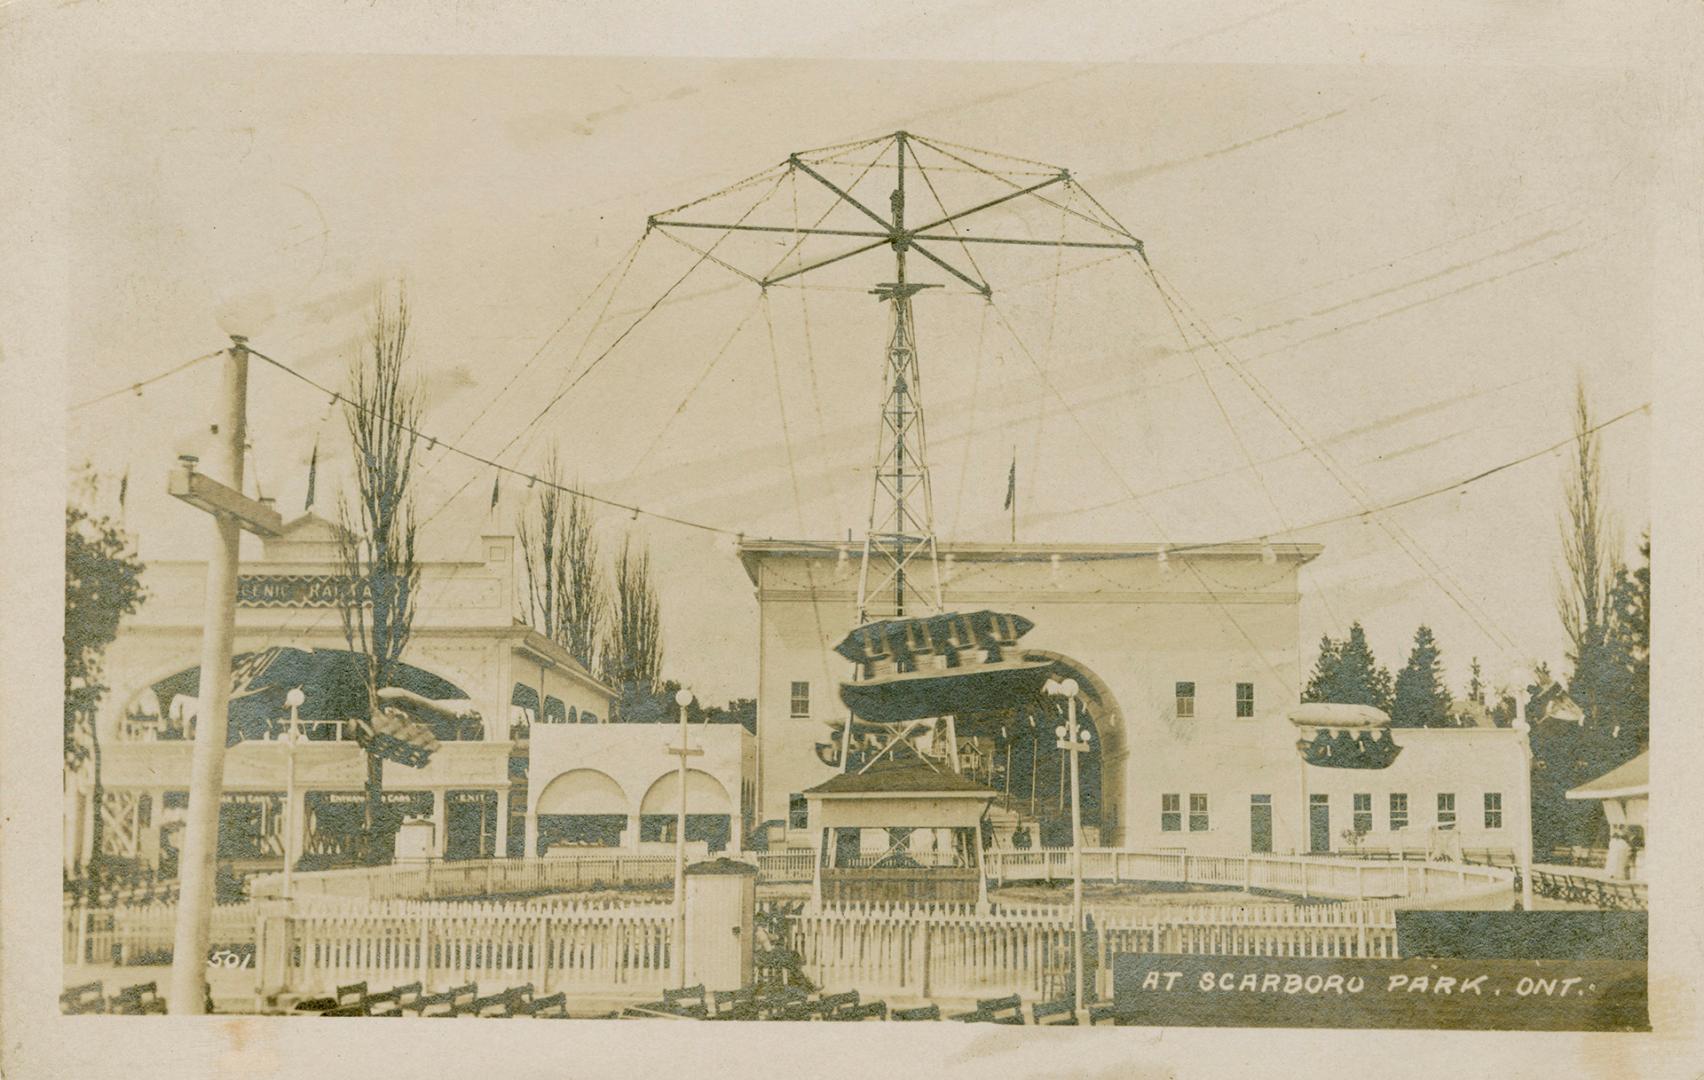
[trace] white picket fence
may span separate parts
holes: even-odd
[[[856,988],[866,994],[909,999],[990,997],[1016,993],[1030,998],[1057,996],[1069,986],[1073,930],[1069,907],[1003,908],[983,915],[964,908],[923,908],[897,906],[829,908],[795,916],[791,940],[809,976],[829,990]],[[1088,948],[1097,988],[1110,995],[1113,957],[1121,953],[1179,953],[1246,956],[1394,958],[1397,954],[1395,909],[1386,902],[1306,905],[1179,905],[1147,910],[1090,910]]]
[[[430,993],[473,982],[484,992],[530,983],[538,994],[566,991],[572,994],[653,994],[670,985],[672,906],[623,903],[495,903],[380,901],[338,906],[322,902],[263,919],[259,983],[264,993],[325,994],[344,984],[363,981],[376,989],[419,980]]]
[[[813,881],[815,854],[814,849],[785,849],[780,851],[758,852],[756,857],[759,874],[758,880],[759,884],[800,883]]]
[[[87,908],[77,904],[64,906],[63,962],[69,965],[94,964],[109,965],[158,964],[170,962],[173,955],[177,902]],[[252,902],[217,905],[212,912],[209,942],[214,955],[250,949],[255,943],[257,910]]]
[[[401,899],[429,899],[575,891],[587,888],[666,884],[673,882],[674,856],[602,853],[560,857],[432,861],[417,865],[403,864],[294,873],[292,877],[292,896],[300,897],[319,896],[374,900]],[[283,873],[259,875],[250,882],[250,894],[260,899],[282,896]]]
[[[1401,862],[1261,854],[1222,856],[1087,848],[1082,852],[1084,881],[1109,882],[1153,882],[1223,886],[1285,893],[1308,898],[1370,899],[1374,898],[1463,899],[1512,890],[1513,872],[1505,868],[1459,863]],[[1066,848],[1023,851],[989,851],[984,854],[985,870],[993,886],[1011,882],[1069,880],[1072,876],[1072,851]]]

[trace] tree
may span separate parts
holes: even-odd
[[[137,611],[147,595],[140,578],[145,566],[136,558],[131,538],[107,517],[73,502],[67,505],[66,518],[64,658],[64,764],[71,772],[89,764],[92,783],[93,845],[86,875],[89,903],[93,904],[99,883],[99,856],[103,839],[100,751],[96,719],[97,706],[108,688],[102,683],[102,660],[106,649],[115,639],[121,619]]]
[[[609,651],[602,664],[604,680],[623,690],[631,686],[642,695],[654,694],[659,686],[663,651],[660,620],[660,602],[651,570],[649,551],[641,545],[636,547],[630,535],[624,540],[615,562]]]
[[[1599,436],[1593,431],[1592,416],[1584,384],[1582,380],[1576,384],[1574,421],[1575,451],[1572,470],[1564,485],[1565,513],[1561,522],[1564,572],[1558,575],[1556,604],[1558,613],[1570,643],[1568,658],[1573,666],[1568,682],[1569,694],[1585,713],[1585,726],[1594,729],[1614,726],[1608,712],[1617,699],[1618,679],[1608,642],[1611,619],[1610,596],[1618,568],[1613,553],[1610,519],[1601,502],[1601,472],[1599,458]]]
[[[1482,669],[1479,657],[1475,656],[1471,658],[1470,673],[1470,678],[1467,690],[1467,700],[1480,705],[1485,705],[1485,695],[1486,689],[1483,679]]]
[[[1625,760],[1648,746],[1650,657],[1650,569],[1651,543],[1648,531],[1640,544],[1641,565],[1630,572],[1625,568],[1618,568],[1610,596],[1611,624],[1607,643],[1610,665],[1618,677],[1617,691],[1611,705],[1616,721],[1611,731],[1618,758]]]
[[[1304,701],[1371,705],[1389,713],[1392,707],[1392,680],[1388,669],[1378,666],[1360,624],[1355,622],[1345,640],[1335,641],[1328,636],[1322,638],[1319,657],[1303,697]]]
[[[528,620],[534,628],[569,651],[588,671],[595,667],[603,650],[609,607],[608,591],[600,570],[591,503],[579,493],[562,491],[560,456],[553,449],[541,478],[544,482],[519,524],[518,531],[528,585]]]
[[[344,414],[354,456],[356,495],[353,507],[347,498],[340,500],[339,556],[342,571],[350,585],[340,609],[345,639],[351,651],[363,659],[369,718],[379,713],[378,689],[388,687],[410,638],[418,594],[419,572],[415,549],[418,526],[413,490],[413,471],[425,398],[420,382],[408,373],[410,315],[405,287],[401,287],[393,304],[382,291],[375,297],[367,332],[365,356],[357,355],[349,365]],[[378,859],[375,835],[382,795],[382,760],[369,749],[366,774],[366,859]]]
[[[1423,624],[1417,629],[1411,654],[1406,664],[1396,677],[1391,713],[1392,725],[1396,727],[1443,727],[1454,726],[1450,714],[1451,697],[1445,686],[1440,652],[1431,629]]]

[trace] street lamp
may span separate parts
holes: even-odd
[[[683,688],[674,695],[679,712],[680,743],[678,747],[668,748],[668,753],[679,758],[678,775],[679,779],[676,836],[676,851],[674,887],[675,921],[675,961],[678,987],[686,986],[684,884],[687,770],[688,757],[701,755],[705,752],[700,748],[690,748],[688,744],[688,708],[694,699],[692,693]]]
[[[297,857],[296,851],[299,829],[296,811],[296,750],[300,735],[299,720],[299,709],[306,699],[301,686],[295,686],[286,693],[285,702],[290,711],[289,724],[286,736],[287,774],[284,849],[283,899],[288,902],[292,896],[293,868]]]
[[[1075,679],[1051,680],[1044,686],[1045,693],[1066,698],[1068,723],[1055,727],[1056,747],[1069,754],[1072,820],[1073,908],[1074,944],[1074,987],[1073,1008],[1079,1012],[1084,1009],[1084,951],[1085,929],[1083,906],[1082,843],[1080,796],[1079,755],[1090,749],[1091,739],[1088,733],[1079,730],[1077,718],[1077,699],[1080,688]]]

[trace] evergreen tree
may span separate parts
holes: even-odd
[[[1423,624],[1417,629],[1410,657],[1395,679],[1394,697],[1391,712],[1393,727],[1441,727],[1454,726],[1449,714],[1451,698],[1445,686],[1440,652],[1431,629]]]
[[[1483,681],[1481,664],[1478,657],[1474,656],[1471,661],[1470,672],[1470,679],[1467,689],[1467,700],[1481,705],[1485,705],[1485,686]]]
[[[1304,701],[1370,705],[1388,713],[1392,707],[1393,685],[1389,670],[1379,666],[1367,642],[1364,630],[1357,621],[1352,626],[1346,639],[1337,642],[1327,636],[1322,639],[1319,658],[1303,696]]]
[[[1617,677],[1611,711],[1614,719],[1611,734],[1618,760],[1626,760],[1648,746],[1650,653],[1650,538],[1647,532],[1640,546],[1642,565],[1630,572],[1624,568],[1619,569],[1611,593],[1611,624],[1608,640],[1609,661]]]
[[[1340,656],[1341,646],[1328,635],[1322,635],[1319,647],[1319,654],[1308,684],[1302,695],[1303,702],[1325,702],[1331,700],[1330,694],[1335,686],[1341,664]]]

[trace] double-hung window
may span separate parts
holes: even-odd
[[[1208,796],[1204,794],[1190,794],[1189,801],[1189,831],[1208,831],[1210,823],[1209,819]]]
[[[1249,682],[1238,682],[1236,686],[1235,715],[1239,718],[1251,718],[1255,715],[1254,702],[1254,684]]]
[[[1161,830],[1165,832],[1181,831],[1182,827],[1181,800],[1181,794],[1161,794]]]
[[[1355,793],[1352,798],[1353,802],[1353,829],[1359,833],[1371,833],[1373,825],[1372,797],[1370,793]]]
[[[1484,828],[1489,829],[1501,829],[1503,825],[1503,810],[1501,793],[1493,792],[1486,792],[1483,797],[1484,819]]]
[[[1456,828],[1456,798],[1454,793],[1438,793],[1437,798],[1437,828],[1444,830],[1450,830]]]
[[[1400,831],[1407,828],[1409,821],[1408,795],[1404,793],[1392,793],[1389,797],[1389,826],[1392,831]]]
[[[1180,681],[1175,684],[1176,710],[1176,717],[1181,718],[1193,718],[1195,714],[1195,683]]]
[[[808,718],[810,714],[810,683],[806,681],[792,681],[790,695],[790,717],[795,718]]]

